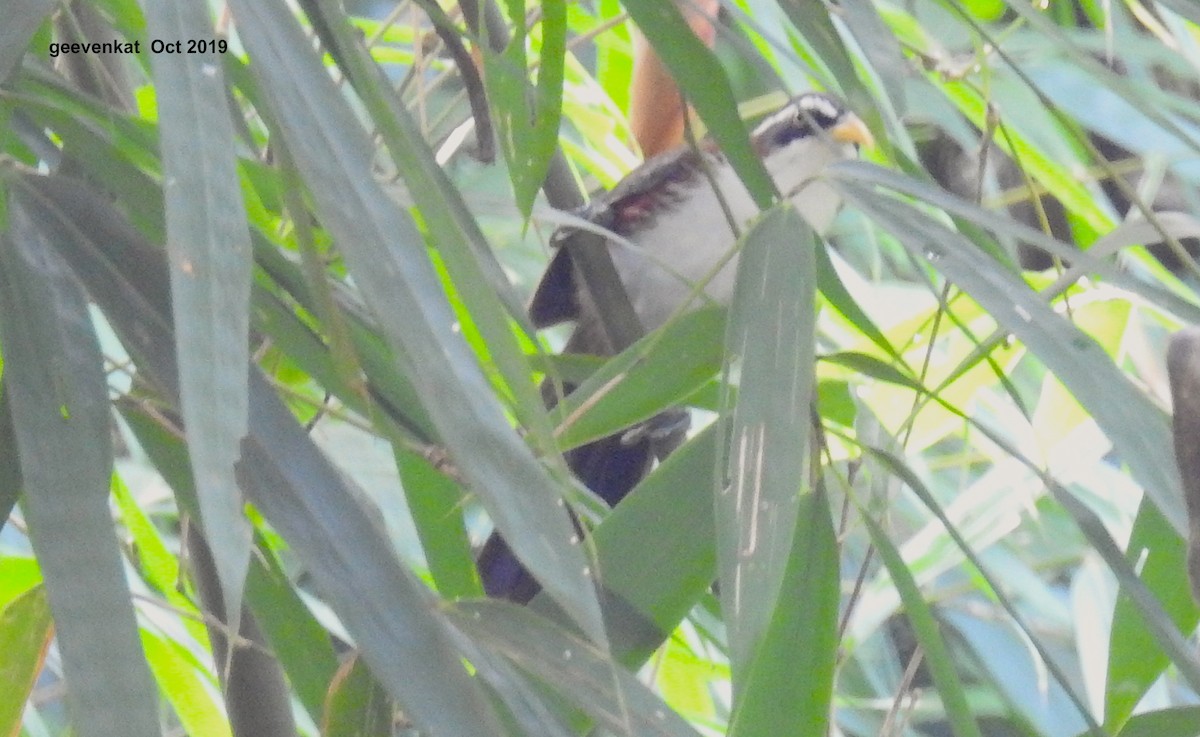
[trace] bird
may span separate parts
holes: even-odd
[[[678,311],[710,302],[727,305],[733,294],[737,260],[734,250],[740,233],[759,215],[759,209],[731,165],[710,137],[692,146],[681,146],[648,159],[605,193],[596,197],[578,213],[583,219],[612,233],[607,240],[614,266],[643,330],[657,329]],[[841,205],[837,192],[819,176],[827,165],[856,157],[858,148],[874,143],[866,124],[834,97],[821,92],[807,92],[794,97],[755,126],[750,140],[783,199],[791,203],[816,233],[824,233],[832,224]],[[654,460],[679,442],[687,425],[671,415],[649,421],[649,430],[605,438],[566,452],[566,461],[577,477],[610,506],[619,502],[648,471]],[[529,304],[530,320],[538,330],[571,320],[577,324],[564,352],[604,355],[614,352],[587,300],[581,298],[568,248],[556,250]],[[525,603],[540,590],[534,579],[515,559],[502,539],[493,533],[476,561],[487,595]],[[708,277],[698,299],[695,286]],[[566,235],[562,230],[551,239],[553,243]],[[724,259],[726,264],[714,274],[709,274]]]

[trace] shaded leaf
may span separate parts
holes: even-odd
[[[249,565],[252,532],[232,470],[247,423],[245,366],[249,358],[249,299],[252,261],[249,236],[236,167],[235,144],[219,57],[215,50],[204,54],[152,54],[157,95],[172,298],[181,404],[203,527],[214,558],[231,627],[237,630],[246,573]],[[205,39],[214,37],[207,6],[184,0],[166,0],[147,6],[149,33],[158,38]]]
[[[468,678],[429,607],[428,594],[400,564],[377,522],[362,506],[362,495],[351,490],[255,369],[250,375],[251,419],[250,446],[243,442],[242,461],[248,475],[242,489],[292,545],[366,653],[378,678],[431,734],[495,734],[494,715]],[[174,359],[163,259],[112,213],[108,203],[99,202],[63,180],[38,181],[43,199],[41,213],[67,236],[59,246],[153,384],[173,390]],[[73,226],[72,217],[87,218],[92,230],[85,232]],[[409,652],[408,657],[391,657],[399,649]]]
[[[722,412],[722,426],[730,439],[720,462],[716,504],[717,542],[723,612],[729,633],[736,696],[745,685],[752,656],[762,647],[767,628],[792,603],[780,598],[780,587],[790,554],[804,494],[814,381],[815,293],[815,236],[793,207],[783,207],[769,211],[744,237],[727,334],[726,380],[739,386],[735,406],[728,397]]]
[[[5,23],[0,26],[0,82],[4,82],[14,71],[25,53],[34,33],[55,7],[53,0],[13,0],[5,9]]]
[[[523,0],[508,0],[502,4],[515,31],[502,52],[484,50],[485,76],[501,146],[505,155],[519,211],[528,218],[557,148],[562,106],[562,87],[564,74],[566,31],[566,8],[563,0],[546,0],[542,1],[541,40],[537,82],[532,91],[528,78],[526,16]]]
[[[599,574],[615,657],[631,669],[640,666],[678,625],[716,578],[716,557],[712,497],[717,459],[716,428],[711,425],[674,452],[623,500],[594,532],[593,539],[598,552]]]
[[[307,47],[291,13],[279,2],[239,2],[232,4],[248,43],[254,68],[269,84],[264,87],[302,175],[311,189],[319,216],[344,252],[351,272],[397,355],[398,365],[414,383],[452,456],[522,563],[590,635],[603,642],[603,626],[582,550],[570,543],[574,533],[565,509],[559,503],[560,485],[537,460],[509,425],[472,353],[453,328],[454,318],[413,223],[369,175],[372,154],[366,136],[317,59]]]
[[[602,650],[533,613],[527,608],[500,601],[466,601],[451,606],[448,612],[457,627],[482,646],[502,655],[516,666],[561,694],[607,729],[621,734],[694,736],[698,734],[632,674],[615,665]]]
[[[863,515],[873,543],[896,586],[905,608],[907,618],[912,625],[948,717],[958,737],[981,737],[980,728],[972,716],[961,681],[958,676],[952,656],[930,607],[924,600],[916,582],[899,552],[880,525],[868,515]]]
[[[1105,727],[1123,734],[1136,705],[1166,668],[1170,660],[1159,640],[1163,621],[1156,627],[1149,626],[1146,615],[1129,594],[1123,592],[1117,601],[1109,636],[1108,667],[1105,710]],[[1160,603],[1179,632],[1192,632],[1200,619],[1200,613],[1188,593],[1190,589],[1187,578],[1185,541],[1177,535],[1154,505],[1143,499],[1127,547],[1127,556],[1147,589]]]
[[[321,725],[321,734],[330,737],[392,737],[392,707],[386,693],[374,680],[362,659],[357,656],[353,656],[341,666],[335,679],[331,682]]]
[[[112,459],[107,393],[100,351],[82,293],[27,207],[14,203],[9,209],[9,231],[0,237],[0,334],[4,351],[4,379],[11,403],[25,494],[24,511],[54,617],[68,688],[67,699],[76,733],[83,737],[159,735],[156,692],[137,637],[137,626],[107,501]]]

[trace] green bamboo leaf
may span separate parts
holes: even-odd
[[[208,635],[192,601],[179,590],[181,575],[179,563],[146,513],[118,477],[114,475],[112,493],[120,511],[122,522],[132,535],[139,566],[145,579],[169,605],[189,615],[180,618],[187,635],[175,630],[170,637],[148,629],[141,629],[141,639],[149,666],[165,697],[178,716],[181,724],[191,734],[202,734],[223,737],[230,734],[230,726],[219,693],[214,690],[215,678],[209,667]],[[194,492],[192,502],[187,508],[191,514],[195,511]],[[172,435],[171,440],[182,447],[182,442]],[[187,460],[185,451],[181,456],[185,468]]]
[[[930,607],[924,599],[912,574],[899,552],[879,524],[864,510],[860,510],[872,541],[897,589],[931,672],[943,705],[957,737],[981,737],[980,728],[973,717],[948,646]]]
[[[502,3],[513,29],[513,34],[503,52],[484,50],[485,81],[489,90],[498,135],[507,161],[519,212],[528,218],[557,148],[562,109],[562,89],[564,77],[566,44],[566,8],[563,0],[542,0],[541,39],[538,74],[535,90],[530,90],[526,52],[527,40],[525,4],[523,0],[507,0]]]
[[[902,116],[910,111],[907,86],[915,80],[908,72],[908,65],[905,59],[901,34],[892,31],[885,22],[883,16],[886,10],[871,3],[857,3],[837,7],[845,15],[843,28],[857,41],[857,48],[848,49],[847,53],[852,55],[849,73],[840,65],[835,69],[839,82],[856,110],[862,111],[876,105],[883,107],[879,98],[890,100],[897,114]],[[879,75],[879,86],[874,105],[867,103],[865,87],[854,72],[855,64]],[[786,1],[779,4],[786,8]],[[857,92],[855,86],[862,86]]]
[[[298,697],[314,719],[321,713],[329,685],[339,665],[326,630],[313,618],[274,556],[261,549],[253,558],[246,584],[246,599]],[[178,505],[190,514],[195,514],[197,504],[186,446],[179,437],[168,430],[140,404],[134,401],[121,401],[118,405],[124,418],[155,467],[175,493]],[[163,656],[169,662],[175,655],[165,652]],[[207,633],[200,633],[199,637],[207,642]]]
[[[434,735],[493,735],[501,733],[497,716],[475,682],[469,679],[449,638],[446,622],[433,608],[433,595],[402,566],[360,489],[353,487],[319,450],[257,371],[251,373],[250,390],[251,425],[239,465],[239,480],[250,498],[286,539],[354,637],[373,672],[420,728]]]
[[[579,727],[586,719],[577,712],[569,713],[565,705],[547,688],[533,677],[523,672],[503,657],[463,638],[469,660],[476,665],[478,674],[504,703],[512,717],[516,729],[510,727],[510,733],[536,735],[540,737],[578,737]]]
[[[716,427],[711,425],[674,452],[631,492],[596,529],[592,537],[598,552],[599,577],[603,587],[606,619],[611,625],[614,656],[628,668],[639,668],[678,625],[716,578],[716,555],[712,495],[717,456]]]
[[[7,734],[19,734],[28,700],[44,664],[44,659],[54,635],[54,625],[44,586],[35,586],[5,601],[0,608],[0,651],[5,654],[0,666],[0,677],[7,686],[0,693],[0,732]]]
[[[722,457],[716,503],[717,534],[723,611],[728,629],[736,698],[745,686],[749,668],[772,620],[793,604],[780,599],[780,587],[789,558],[797,525],[806,522],[796,516],[807,493],[806,469],[814,382],[816,237],[793,208],[783,207],[769,211],[744,236],[734,296],[726,336],[726,381],[736,374],[738,390],[736,406],[726,401],[721,420],[730,442]],[[797,640],[791,648],[805,647]]]
[[[1152,636],[1155,648],[1165,653],[1178,668],[1182,677],[1193,689],[1200,690],[1200,663],[1172,618],[1171,613],[1182,614],[1184,619],[1196,616],[1196,609],[1192,601],[1180,602],[1179,595],[1185,590],[1177,590],[1167,599],[1174,604],[1170,613],[1164,610],[1163,604],[1146,586],[1134,570],[1133,566],[1119,548],[1098,516],[1083,504],[1067,489],[1052,484],[1051,489],[1055,497],[1071,515],[1094,549],[1104,560],[1120,585],[1122,594],[1129,599],[1141,617],[1141,623]],[[1182,578],[1178,568],[1167,574]],[[1161,540],[1156,542],[1154,553],[1164,544]],[[1148,666],[1153,667],[1153,656]],[[1144,641],[1149,638],[1137,638]]]
[[[19,497],[22,486],[15,431],[12,422],[10,403],[7,390],[0,384],[0,513],[6,523]],[[0,530],[4,528],[4,523],[0,521]],[[4,368],[0,362],[0,369]]]
[[[236,148],[219,55],[214,50],[204,54],[153,54],[152,62],[158,102],[169,259],[180,396],[205,537],[212,550],[231,629],[237,630],[246,573],[250,562],[252,532],[233,473],[240,440],[247,433],[246,366],[249,359],[249,301],[252,264],[250,242],[236,164]],[[150,35],[158,38],[205,39],[215,38],[206,5],[182,0],[165,0],[146,7]]]
[[[1104,248],[1093,256],[1092,250],[1081,251],[1021,222],[971,203],[935,186],[866,162],[841,162],[828,169],[833,180],[880,186],[889,190],[911,196],[924,203],[938,207],[955,217],[961,228],[976,227],[985,229],[995,235],[1030,244],[1072,265],[1071,274],[1096,274],[1109,282],[1140,296],[1187,321],[1200,322],[1200,309],[1195,300],[1179,296],[1142,279],[1135,278],[1106,259],[1111,249],[1132,244],[1126,237],[1138,233],[1144,239],[1147,229],[1157,233],[1160,226],[1167,233],[1184,235],[1183,223],[1167,213],[1154,225],[1129,222],[1108,232],[1092,246]],[[971,239],[977,247],[987,250],[995,247],[995,243]]]
[[[451,606],[447,611],[454,624],[481,646],[503,656],[518,668],[560,694],[606,729],[621,734],[697,737],[698,733],[644,685],[631,673],[615,665],[604,650],[524,608],[503,601],[466,601]]]
[[[129,161],[142,162],[157,147],[144,130],[118,118],[113,126],[101,127],[102,112],[82,105],[68,105],[57,88],[38,87],[37,119],[58,132],[75,160],[81,162],[94,177],[104,180],[120,198],[132,220],[152,238],[164,238],[162,193],[157,183]],[[380,394],[392,418],[425,442],[431,441],[435,433],[411,386],[396,369],[389,350],[377,334],[377,330],[358,303],[350,300],[345,292],[338,292],[339,306],[347,316],[356,351],[369,378],[372,389]],[[279,298],[259,287],[255,289],[255,329],[265,331],[283,345],[284,350],[341,400],[366,416],[370,413],[353,387],[346,386],[328,362],[329,350],[311,329],[280,304]],[[316,310],[316,301],[297,266],[277,247],[256,230],[252,235],[256,257],[261,267],[308,311]],[[87,207],[92,219],[110,226],[110,219],[70,194],[68,209]],[[118,244],[130,239],[125,233],[109,234]],[[123,274],[113,274],[113,287],[125,280]]]
[[[1192,706],[1185,706],[1142,713],[1132,717],[1120,732],[1120,737],[1192,737],[1200,732],[1200,707]],[[1092,732],[1083,732],[1077,737],[1083,737],[1093,734]]]
[[[447,642],[443,623],[433,615],[426,592],[399,563],[375,518],[362,507],[362,496],[335,470],[256,370],[250,376],[252,455],[242,443],[247,479],[241,487],[291,544],[371,662],[373,670],[395,698],[432,734],[496,734],[495,717],[462,668],[459,658]],[[163,254],[150,248],[131,227],[112,212],[112,204],[78,185],[59,179],[35,177],[19,181],[40,204],[39,215],[64,238],[58,245],[78,276],[96,300],[152,386],[159,387],[170,401],[175,399],[174,341],[169,320],[170,305]],[[76,216],[89,225],[86,231],[72,220]]]
[[[167,700],[178,717],[180,725],[189,734],[201,734],[216,737],[231,737],[230,725],[211,671],[199,666],[196,654],[185,649],[177,634],[170,637],[143,629],[141,640],[146,653],[147,661]]]
[[[565,478],[556,482],[509,425],[471,351],[453,329],[454,317],[411,218],[400,209],[370,175],[372,152],[363,130],[313,53],[308,48],[292,14],[280,2],[238,2],[233,6],[249,47],[253,68],[268,84],[263,86],[298,168],[312,192],[318,215],[343,251],[352,274],[396,354],[397,365],[412,380],[460,471],[478,494],[516,554],[560,604],[592,636],[603,642],[604,630],[584,554],[571,540],[576,536],[565,509],[558,503]]]
[[[164,232],[161,189],[147,172],[157,172],[161,165],[156,157],[157,145],[154,127],[142,121],[133,121],[113,112],[98,102],[75,92],[60,79],[35,68],[22,75],[16,83],[21,99],[21,110],[61,138],[63,155],[84,169],[97,181],[128,195],[127,200],[137,206],[130,208],[130,216],[140,228],[158,241]]]
[[[6,606],[17,597],[23,595],[43,581],[41,572],[35,559],[15,556],[7,556],[0,559],[0,607]]]
[[[1019,338],[1063,383],[1097,421],[1135,477],[1178,532],[1187,530],[1180,483],[1175,472],[1168,424],[1162,412],[1134,386],[1096,342],[1049,307],[1036,293],[1009,271],[995,268],[995,263],[961,235],[936,222],[913,207],[842,179],[838,185],[844,194],[879,224],[893,234],[914,257],[928,262],[980,303],[999,324]]]
[[[716,554],[712,498],[717,460],[716,426],[711,424],[665,459],[604,520],[590,537],[598,553],[597,571],[614,659],[633,671],[642,666],[668,638],[716,578]],[[544,594],[539,594],[530,605],[533,609],[566,623],[566,617],[556,610]]]
[[[469,536],[464,523],[462,511],[465,499],[463,489],[449,477],[435,469],[428,459],[408,450],[397,449],[396,457],[406,500],[421,539],[422,549],[431,574],[439,592],[444,598],[451,599],[483,595],[482,585],[475,564]]]
[[[1156,633],[1163,623],[1153,628],[1148,626],[1145,616],[1130,595],[1124,593],[1117,599],[1109,639],[1107,685],[1105,696],[1105,725],[1108,730],[1125,734],[1135,707],[1171,661]],[[1143,498],[1126,550],[1127,557],[1148,591],[1159,601],[1178,632],[1193,632],[1200,617],[1200,612],[1190,597],[1186,563],[1186,544],[1169,525],[1155,505]]]
[[[138,641],[136,621],[107,502],[112,460],[107,393],[102,358],[83,295],[29,208],[18,198],[9,209],[9,231],[0,238],[0,334],[4,351],[4,381],[10,398],[25,491],[24,511],[53,612],[68,688],[67,699],[76,733],[82,736],[159,736],[157,692]]]
[[[832,21],[829,10],[823,0],[779,0],[779,4],[791,21],[796,30],[806,39],[818,58],[828,66],[844,93],[852,102],[861,104],[869,100],[870,96],[856,74],[854,63]]]
[[[388,416],[424,444],[436,439],[436,431],[413,386],[397,368],[387,346],[362,306],[343,291],[335,294],[341,298],[336,305],[346,316],[354,352],[369,380],[370,387],[386,407]],[[256,286],[253,291],[254,305],[254,329],[263,331],[279,344],[280,348],[318,382],[348,406],[365,416],[371,416],[371,407],[364,399],[359,388],[348,384],[337,369],[331,350],[317,333],[278,296]],[[290,261],[280,249],[256,234],[254,244],[258,265],[302,307],[309,312],[316,310],[316,297],[306,283],[298,266]]]
[[[137,561],[141,574],[148,584],[156,589],[175,606],[185,609],[191,608],[190,602],[176,588],[180,579],[180,566],[177,557],[168,547],[162,536],[118,474],[114,474],[111,485],[111,492],[121,516],[121,522],[128,531],[137,552]],[[203,629],[197,621],[193,634],[199,634]]]
[[[392,706],[385,692],[378,685],[361,657],[355,655],[340,669],[336,678],[331,682],[326,707],[321,719],[321,733],[327,737],[389,737],[393,734],[392,725]]]
[[[706,307],[675,319],[661,331],[645,337],[609,361],[585,381],[556,408],[556,414],[564,423],[558,437],[560,447],[571,448],[625,429],[679,403],[706,384],[720,370],[724,347],[717,338],[724,333],[726,310],[719,307]]]
[[[928,393],[928,389],[909,373],[891,364],[886,363],[876,357],[861,353],[851,351],[828,354],[821,357],[822,361],[842,366],[862,375],[899,386],[906,387],[921,393]]]
[[[731,737],[746,735],[827,735],[832,719],[833,687],[839,647],[838,612],[840,597],[839,552],[826,495],[819,491],[802,495],[797,511],[798,520],[779,591],[780,604],[766,624],[750,661],[745,664],[728,731]]]
[[[531,379],[530,366],[513,334],[512,322],[519,324],[527,337],[534,334],[522,304],[463,197],[438,164],[419,125],[401,104],[364,48],[356,44],[347,24],[331,12],[322,12],[331,45],[342,50],[343,68],[368,108],[422,218],[437,251],[453,280],[455,293],[469,313],[469,326],[477,328],[485,346],[484,350],[499,371],[506,392],[511,394],[513,410],[541,455],[556,463],[558,453],[540,393]],[[310,3],[320,13],[322,5]]]
[[[139,39],[146,37],[146,21],[136,0],[97,0],[96,4],[110,22],[128,39]]]
[[[829,246],[822,244],[817,245],[815,260],[818,287],[823,297],[870,340],[891,356],[902,362],[902,358],[883,333],[861,307],[845,285],[834,267],[828,251]]]

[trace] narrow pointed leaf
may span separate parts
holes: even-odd
[[[727,331],[727,372],[738,372],[737,405],[722,410],[729,441],[724,451],[715,502],[723,614],[728,626],[736,693],[779,605],[780,587],[792,547],[807,463],[811,405],[814,381],[815,265],[814,259],[815,237],[795,209],[785,206],[770,211],[745,235]]]
[[[312,192],[317,213],[344,253],[351,272],[396,353],[398,365],[414,383],[451,454],[518,557],[567,612],[598,642],[604,639],[603,626],[584,554],[572,541],[574,529],[560,501],[559,487],[509,425],[471,351],[453,328],[454,317],[411,218],[396,205],[370,175],[373,152],[364,131],[305,40],[292,14],[282,3],[237,1],[232,4],[250,52],[253,68],[267,84],[263,85],[299,170]]]
[[[528,79],[526,17],[524,3],[511,0],[503,3],[515,32],[503,51],[484,50],[485,72],[484,79],[488,86],[498,133],[513,185],[518,209],[524,217],[528,218],[557,148],[561,115],[566,43],[566,8],[563,0],[542,0],[541,51],[536,86],[531,85]]]
[[[833,23],[827,4],[821,0],[780,0],[779,4],[797,30],[809,43],[818,56],[830,69],[842,91],[857,102],[868,99],[866,91],[856,74],[853,62]]]
[[[1170,658],[1131,596],[1122,592],[1115,606],[1110,634],[1104,718],[1106,729],[1122,731],[1138,703],[1169,665]],[[1147,499],[1142,500],[1127,547],[1126,555],[1132,565],[1137,565],[1138,576],[1170,616],[1178,632],[1193,632],[1200,617],[1200,611],[1190,596],[1187,578],[1186,544],[1169,525],[1159,510]]]
[[[606,620],[610,625],[615,656],[629,668],[640,667],[679,624],[716,578],[716,559],[712,496],[717,454],[716,427],[710,426],[669,456],[604,520],[594,533],[600,579],[605,593]]]
[[[319,714],[325,699],[327,689],[339,664],[327,632],[311,615],[274,557],[260,550],[252,559],[246,582],[246,599],[298,698],[311,715]],[[125,420],[155,467],[174,491],[179,505],[191,514],[197,507],[186,446],[178,436],[167,430],[140,403],[122,400],[118,405]]]
[[[520,669],[561,694],[607,729],[618,734],[654,736],[697,737],[697,733],[632,674],[614,664],[603,651],[523,607],[500,601],[467,601],[455,605],[448,610],[457,627],[484,647],[502,655]]]
[[[743,666],[740,696],[735,702],[729,730],[730,737],[757,735],[828,735],[832,719],[834,677],[838,654],[838,608],[840,597],[839,553],[827,499],[823,493],[805,493],[798,506],[799,519],[780,589],[780,605],[764,628],[750,662]]]
[[[446,641],[442,621],[434,615],[428,594],[400,563],[377,520],[362,505],[362,496],[338,473],[255,368],[250,377],[250,441],[243,442],[241,462],[247,496],[288,541],[365,653],[377,677],[415,720],[432,735],[489,735],[498,733],[496,717],[466,673],[459,656]],[[38,214],[63,237],[56,244],[98,303],[151,385],[161,387],[169,401],[175,401],[174,341],[169,320],[170,298],[166,288],[164,255],[147,244],[111,210],[111,204],[67,181],[34,177],[20,184],[39,203]],[[75,216],[86,222],[90,229],[82,229]]]
[[[471,682],[450,641],[442,619],[434,613],[433,596],[401,565],[377,520],[371,517],[362,491],[351,486],[316,447],[256,370],[250,380],[251,432],[243,446],[238,476],[251,499],[286,539],[293,541],[293,548],[359,644],[372,671],[422,730],[438,736],[499,734],[498,720],[476,684]]]
[[[0,733],[8,735],[19,734],[26,705],[44,665],[44,660],[54,635],[53,623],[44,587],[37,586],[22,593],[0,605],[0,652],[5,654],[0,666],[0,678],[7,685],[0,694]]]
[[[56,7],[52,0],[12,0],[5,9],[5,22],[0,25],[0,82],[5,81],[17,66],[25,53],[30,41],[40,25]]]
[[[1121,586],[1122,594],[1130,600],[1141,616],[1142,623],[1153,637],[1154,643],[1178,666],[1182,679],[1194,689],[1200,690],[1200,664],[1188,642],[1162,604],[1138,577],[1133,568],[1098,516],[1063,487],[1051,486],[1055,497],[1071,515],[1094,549],[1105,561]],[[1151,649],[1151,661],[1155,654]]]
[[[0,383],[0,514],[6,522],[17,501],[21,490],[21,479],[15,431],[12,424],[11,410],[7,391]],[[0,530],[4,528],[4,523],[0,521]]]
[[[1124,375],[1096,341],[1062,317],[1013,273],[995,267],[995,262],[966,239],[907,204],[842,179],[837,183],[842,192],[880,225],[892,233],[916,258],[925,260],[979,302],[1006,329],[1016,336],[1058,377],[1104,430],[1122,459],[1177,532],[1183,533],[1187,528],[1179,479],[1174,470],[1171,436],[1164,414]]]
[[[25,493],[24,510],[54,616],[68,689],[67,700],[76,734],[82,737],[148,737],[159,735],[157,690],[145,662],[108,503],[112,456],[107,393],[102,358],[82,292],[27,208],[13,201],[8,213],[10,230],[0,237],[0,342],[4,351],[4,381],[11,403]]]
[[[555,410],[563,423],[558,439],[563,448],[571,448],[622,430],[682,401],[711,379],[720,370],[723,347],[719,338],[724,332],[726,311],[719,307],[707,307],[685,315],[658,332],[644,338],[609,361],[568,396]]]
[[[409,192],[456,290],[504,385],[504,391],[512,397],[510,407],[527,433],[527,439],[547,461],[563,469],[543,400],[531,377],[531,368],[512,330],[514,321],[532,341],[534,330],[527,319],[525,308],[459,190],[439,165],[420,127],[387,83],[387,78],[366,49],[360,45],[348,21],[334,12],[337,8],[305,0],[302,4],[310,15],[318,12],[325,22],[316,28],[328,45],[338,48],[341,66],[365,104]],[[426,2],[426,9],[435,23],[453,24],[436,5]],[[421,531],[426,542],[440,533]],[[551,135],[551,154],[558,139]],[[415,487],[405,484],[406,491],[411,495]],[[550,73],[543,62],[542,73]]]
[[[182,409],[205,536],[213,552],[230,626],[236,630],[251,549],[251,525],[242,512],[243,501],[232,471],[247,424],[245,363],[250,359],[248,345],[251,250],[235,157],[236,146],[219,55],[215,54],[153,54],[151,58],[156,85],[163,168],[168,250]],[[202,39],[215,38],[206,5],[186,0],[166,0],[146,6],[150,35],[160,38]]]
[[[972,716],[962,683],[955,669],[951,653],[930,606],[923,598],[916,581],[897,548],[879,524],[865,513],[863,519],[867,526],[873,542],[897,589],[905,608],[905,612],[924,654],[948,718],[957,737],[981,737],[980,728]]]

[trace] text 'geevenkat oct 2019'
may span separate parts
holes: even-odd
[[[141,39],[130,42],[116,40],[112,41],[81,43],[50,43],[48,47],[49,55],[54,58],[64,54],[135,54],[142,53],[143,48]],[[157,54],[199,54],[214,53],[223,54],[228,52],[228,40],[219,38],[208,39],[182,39],[170,40],[156,39],[150,40],[148,46],[150,53]]]

